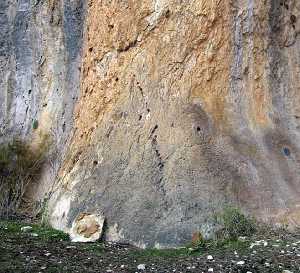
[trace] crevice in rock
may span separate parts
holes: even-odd
[[[157,135],[154,135],[154,136],[151,143],[152,143],[152,146],[155,152],[156,157],[158,161],[157,167],[158,166],[160,171],[162,171],[164,167],[164,162],[160,153],[157,141]]]
[[[152,138],[152,137],[158,128],[158,125],[155,125],[153,129],[151,130],[150,137],[148,138]]]
[[[138,44],[138,40],[137,38],[134,40],[129,42],[126,46],[122,48],[118,48],[117,51],[119,53],[126,52],[130,50],[132,48],[136,47]]]

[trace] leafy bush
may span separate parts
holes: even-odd
[[[11,143],[0,144],[0,217],[8,217],[16,213],[20,205],[26,189],[29,184],[37,180],[41,172],[42,166],[45,160],[45,154],[47,145],[43,145],[43,148],[34,150],[27,144],[19,140],[13,140]]]
[[[257,229],[255,220],[250,217],[245,216],[239,209],[230,207],[226,207],[224,211],[216,216],[217,221],[223,228],[220,232],[221,237],[226,238],[233,240],[239,239],[238,238],[238,237],[243,236],[248,236],[252,235],[256,232],[256,228]]]

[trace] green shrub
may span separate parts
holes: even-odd
[[[223,227],[220,231],[219,236],[225,238],[227,238],[231,240],[235,240],[239,238],[237,237],[244,236],[248,236],[252,235],[256,232],[257,228],[256,227],[256,223],[254,219],[250,217],[245,216],[239,209],[230,207],[226,207],[223,212],[217,215],[216,218],[217,222]]]

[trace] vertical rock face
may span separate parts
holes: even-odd
[[[82,213],[105,215],[107,229],[104,236],[109,240],[130,242],[143,247],[163,247],[180,245],[190,240],[195,231],[209,237],[215,230],[213,214],[229,203],[238,206],[259,218],[293,226],[300,224],[300,141],[300,91],[300,39],[300,4],[295,0],[184,1],[172,0],[111,1],[89,0],[84,21],[84,3],[73,1],[51,2],[41,1],[36,9],[40,12],[49,7],[59,15],[48,18],[61,18],[56,27],[45,23],[45,18],[39,18],[42,27],[25,33],[39,33],[44,46],[52,51],[44,69],[48,69],[37,78],[31,74],[40,59],[32,57],[32,46],[22,50],[28,59],[22,69],[9,70],[11,63],[16,62],[17,53],[23,45],[14,40],[1,39],[0,53],[11,62],[1,64],[1,90],[13,90],[14,98],[9,100],[8,91],[1,92],[1,119],[8,123],[8,117],[14,117],[14,124],[18,124],[16,117],[43,120],[34,115],[46,115],[41,102],[45,91],[47,105],[54,105],[47,126],[53,123],[58,124],[55,140],[64,144],[72,127],[72,136],[68,138],[68,148],[60,150],[63,159],[49,204],[49,217],[53,226],[68,231]],[[20,92],[16,85],[25,86],[21,77],[11,73],[24,75],[24,81],[32,81],[40,87],[34,94],[40,99],[27,99],[38,110],[29,116],[20,114],[26,99],[17,96]],[[80,82],[78,72],[81,43],[81,32],[83,21],[85,25]],[[2,29],[11,35],[21,28],[7,21]],[[4,7],[3,20],[14,18],[10,13],[15,6],[7,3]],[[73,105],[80,84],[80,96],[73,112]],[[6,46],[7,41],[13,41],[14,47]],[[60,97],[53,90],[59,87]],[[67,128],[63,134],[60,126]]]
[[[298,24],[299,7],[295,1],[156,1],[90,1],[86,22],[85,47],[81,80],[81,97],[76,108],[74,134],[66,161],[61,170],[61,189],[54,200],[54,212],[59,210],[55,200],[67,201],[66,211],[52,214],[52,222],[69,226],[81,211],[102,212],[107,218],[108,229],[106,233],[107,239],[129,241],[141,246],[171,246],[189,241],[193,232],[199,230],[207,236],[214,231],[212,215],[227,203],[232,203],[266,220],[270,218],[295,224],[299,222],[299,108],[298,74],[299,64]]]
[[[2,0],[0,4],[0,132],[1,142],[14,137],[27,139],[35,146],[45,145],[45,139],[49,140],[52,144],[53,151],[62,151],[72,126],[73,107],[79,93],[79,83],[83,25],[84,19],[84,2],[80,0],[19,0]],[[48,164],[37,191],[38,195],[42,195],[44,191],[50,188],[60,161],[61,156],[56,153],[53,162]]]

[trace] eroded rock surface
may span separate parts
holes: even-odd
[[[101,215],[94,215],[86,213],[81,213],[75,220],[72,225],[72,227],[70,231],[69,232],[71,239],[74,242],[94,242],[100,239],[102,234],[104,222],[105,218]]]
[[[85,4],[84,0],[1,0],[0,7],[0,142],[4,142],[15,137],[25,139],[36,148],[52,143],[52,155],[48,161],[41,179],[31,191],[30,195],[36,198],[40,198],[51,188],[63,156],[63,151],[73,124],[73,109],[79,93],[82,39],[82,35],[84,20]]]
[[[65,121],[66,126],[72,127],[72,134],[63,135],[68,140],[66,148],[59,151],[63,158],[49,203],[50,221],[54,227],[66,230],[71,228],[73,222],[80,213],[87,212],[92,214],[103,213],[107,221],[106,239],[131,243],[143,247],[166,247],[179,245],[191,240],[193,234],[199,232],[208,238],[216,229],[212,215],[229,203],[239,207],[263,220],[295,226],[300,224],[300,136],[299,132],[300,120],[300,43],[299,39],[300,21],[300,5],[297,0],[238,1],[174,0],[109,1],[91,0],[85,2],[87,9],[84,22],[82,65],[80,78],[75,72],[77,62],[50,66],[55,68],[62,67],[71,78],[53,75],[57,86],[66,86],[61,96],[66,97],[77,92],[76,80],[80,79],[80,95],[74,111],[71,104],[63,108],[72,113]],[[65,49],[76,40],[75,32],[65,28],[59,28],[64,38],[60,41],[64,46],[63,54],[56,53],[58,60],[68,52],[68,56],[78,56],[79,44],[70,51]],[[58,12],[67,11],[75,6],[83,13],[83,7],[75,1],[66,2],[63,10],[61,5],[53,9]],[[66,27],[67,18],[78,18],[76,13],[71,16],[61,16]],[[51,42],[60,40],[43,32],[42,37],[48,37]],[[48,78],[44,75],[35,81],[40,85]],[[57,101],[51,97],[47,97],[48,105]],[[42,109],[41,103],[37,100],[36,109]],[[27,80],[33,78],[24,72]],[[50,118],[60,123],[59,119]]]

